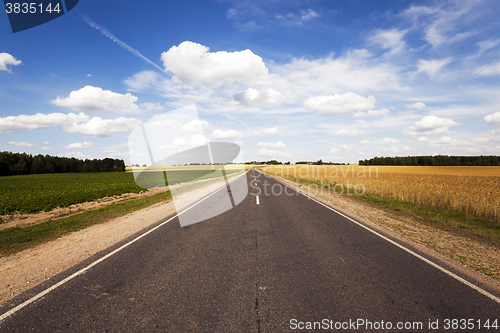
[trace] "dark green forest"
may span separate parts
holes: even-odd
[[[377,165],[381,166],[385,165],[406,166],[500,166],[500,156],[457,156],[437,155],[435,156],[420,156],[398,157],[376,157],[359,161],[359,165]]]
[[[38,155],[34,156],[24,153],[0,152],[0,176],[33,174],[56,173],[94,172],[125,171],[125,164],[123,160],[107,158],[103,159],[88,159],[82,160],[74,158],[61,157],[46,155]]]

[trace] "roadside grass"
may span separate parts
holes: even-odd
[[[5,229],[0,231],[0,256],[7,256],[18,252],[56,239],[72,232],[76,231],[117,218],[160,202],[171,200],[171,192],[167,191],[148,197],[128,201],[85,212],[67,217],[51,220],[35,225],[24,227],[16,227]]]
[[[384,208],[385,210],[398,215],[404,215],[413,217],[422,223],[462,236],[466,236],[486,243],[500,249],[500,222],[487,219],[468,213],[443,209],[430,206],[413,204],[390,199],[386,199],[371,195],[366,194],[362,195],[357,195],[352,190],[348,196],[354,200],[360,200],[371,204],[378,208]],[[295,182],[307,184],[313,184],[332,192],[341,193],[340,189],[332,184],[325,184],[317,181],[280,175],[282,177]],[[258,168],[262,172],[273,175],[273,174],[265,171],[265,168]]]
[[[222,170],[204,170],[168,171],[168,181],[164,172],[142,172],[136,181],[133,173],[127,172],[79,173],[42,174],[14,176],[0,176],[0,215],[25,214],[36,213],[42,211],[46,212],[58,207],[65,207],[75,204],[92,201],[106,197],[118,196],[127,193],[139,193],[144,192],[146,188],[153,188],[159,186],[172,185],[199,179],[209,179],[223,176]],[[227,170],[227,176],[240,170]],[[4,222],[0,218],[0,223]]]
[[[0,215],[31,213],[36,213],[42,211],[49,211],[57,207],[65,207],[75,204],[94,200],[109,196],[115,196],[127,193],[139,193],[145,190],[136,185],[133,174],[121,172],[103,172],[101,173],[75,173],[41,174],[14,176],[1,176],[0,181]]]

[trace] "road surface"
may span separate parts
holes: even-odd
[[[206,221],[181,228],[176,218],[163,225],[41,297],[7,316],[0,323],[0,332],[319,332],[336,331],[335,327],[354,332],[415,331],[449,332],[465,324],[474,331],[500,332],[500,328],[485,330],[482,325],[500,320],[500,303],[392,243],[313,200],[252,169],[245,177],[238,178],[242,189],[248,185],[248,195],[238,206]],[[198,215],[216,207],[218,199],[224,194],[224,188],[184,214]],[[56,278],[60,280],[92,262],[90,261]],[[105,254],[101,253],[93,257],[94,261]]]

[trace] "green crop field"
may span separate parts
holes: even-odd
[[[145,190],[135,184],[133,173],[113,172],[104,172],[102,173],[68,173],[10,176],[0,177],[0,214],[3,215],[17,213],[32,213],[42,211],[48,211],[59,206],[64,207],[77,203],[95,200],[104,197],[118,195],[125,193],[138,193]]]
[[[65,207],[73,204],[90,201],[109,196],[120,195],[124,193],[138,193],[145,190],[135,184],[133,173],[113,172],[105,172],[101,173],[68,173],[10,176],[0,177],[0,215],[5,215],[17,213],[35,213],[41,211],[48,211],[57,207]],[[199,179],[206,179],[223,176],[221,171],[180,172],[169,173],[171,184]],[[227,174],[233,173],[239,170],[229,170]],[[164,178],[163,171],[158,177]],[[157,180],[157,176],[152,179]]]

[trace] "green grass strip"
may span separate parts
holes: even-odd
[[[0,256],[6,256],[40,244],[48,242],[70,233],[76,231],[117,218],[160,202],[171,200],[171,193],[168,191],[151,196],[112,205],[74,215],[67,217],[54,220],[50,220],[39,224],[25,227],[16,227],[5,229],[0,231]]]
[[[65,207],[75,204],[99,199],[104,197],[120,195],[126,193],[137,193],[144,192],[144,188],[137,186],[132,173],[114,172],[107,172],[103,173],[78,173],[56,174],[40,174],[13,176],[0,176],[0,215],[31,213],[36,213],[40,211],[49,211],[57,207]]]

